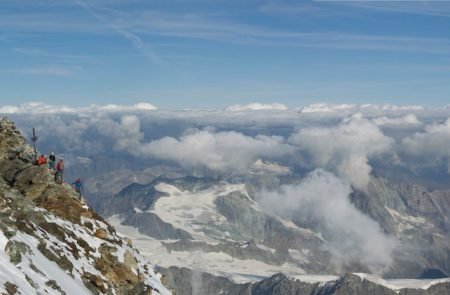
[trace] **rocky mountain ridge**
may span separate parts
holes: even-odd
[[[148,260],[140,254],[125,237],[117,233],[114,228],[88,206],[68,184],[57,184],[51,171],[45,166],[37,166],[32,163],[33,151],[12,122],[5,118],[0,118],[0,268],[0,293],[5,294],[155,294],[170,294],[170,292],[160,281],[161,276],[155,273]]]
[[[258,196],[254,187],[247,185],[231,189],[232,184],[222,183],[208,179],[190,177],[177,179],[159,178],[146,185],[132,184],[106,202],[100,213],[107,218],[117,214],[122,218],[122,225],[136,228],[144,235],[160,241],[162,246],[173,255],[187,251],[199,251],[206,254],[224,253],[237,261],[251,259],[273,266],[270,268],[299,273],[320,273],[339,274],[341,270],[331,267],[328,254],[322,250],[323,238],[313,224],[308,224],[299,219],[284,220],[261,210],[255,200]],[[449,220],[445,213],[450,211],[450,190],[427,191],[422,185],[394,183],[380,177],[372,179],[368,192],[356,191],[349,196],[355,207],[378,223],[382,231],[399,240],[398,247],[392,268],[386,273],[387,277],[394,278],[404,277],[417,278],[430,271],[439,272],[441,276],[446,276],[450,271],[450,238],[448,234]],[[347,267],[344,271],[359,272],[368,271],[362,266],[355,264]],[[171,223],[175,214],[179,220],[186,220],[178,224]],[[191,210],[199,212],[197,218],[190,218]],[[208,195],[209,201],[201,200],[200,195]],[[294,268],[286,269],[285,263],[291,264]],[[199,233],[203,233],[208,239],[203,238]],[[190,229],[185,227],[191,222]],[[222,192],[230,188],[228,193]]]
[[[285,295],[362,295],[445,295],[450,294],[450,279],[420,281],[416,280],[409,280],[387,281],[382,279],[377,276],[361,273],[347,273],[339,277],[325,276],[301,276],[298,278],[289,277],[279,273],[258,282],[237,283],[223,277],[219,277],[206,273],[191,270],[186,268],[171,267],[160,271],[165,275],[168,285],[174,286],[175,293],[181,295],[194,294],[198,295],[217,294],[250,295],[266,295],[270,294]]]

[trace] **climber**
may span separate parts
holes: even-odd
[[[63,181],[64,164],[63,159],[60,159],[56,166],[55,181],[58,183],[62,183]]]
[[[51,169],[54,170],[55,170],[55,166],[56,158],[54,152],[51,152],[50,156],[49,157],[49,162],[48,162]]]
[[[75,189],[79,194],[80,199],[81,201],[82,193],[82,192],[84,189],[80,179],[79,177],[75,182],[71,183],[75,188]]]
[[[47,160],[43,154],[42,153],[38,159],[37,158],[36,164],[39,165],[39,166],[47,163]]]

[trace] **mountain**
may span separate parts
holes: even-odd
[[[198,267],[203,270],[232,276],[236,273],[260,276],[269,276],[277,271],[293,275],[311,273],[339,274],[343,271],[356,272],[370,271],[362,264],[355,263],[337,266],[330,263],[330,255],[324,245],[329,238],[318,224],[306,221],[297,215],[292,218],[283,218],[270,213],[258,204],[258,189],[248,183],[232,183],[205,178],[186,177],[178,179],[159,178],[146,185],[132,184],[103,204],[99,211],[122,231],[134,236],[144,248],[143,252],[150,253],[154,252],[170,254],[171,259],[164,261],[157,257],[158,264],[168,266],[170,261],[181,267]],[[391,182],[385,178],[373,177],[367,192],[355,191],[350,195],[351,204],[367,216],[376,221],[382,232],[398,240],[393,263],[384,275],[391,278],[420,278],[431,272],[446,277],[450,271],[450,221],[448,217],[450,202],[450,190],[430,191],[420,185]],[[193,256],[186,253],[198,253]]]
[[[131,184],[105,202],[99,212],[121,231],[131,237],[141,252],[155,260],[177,294],[192,294],[188,291],[196,288],[195,278],[202,277],[204,289],[197,294],[225,293],[234,294],[399,294],[448,294],[443,291],[449,288],[448,279],[440,282],[439,278],[448,277],[450,248],[449,219],[450,191],[445,189],[431,189],[415,183],[397,182],[378,176],[373,176],[366,192],[355,190],[348,197],[353,207],[376,222],[383,233],[398,240],[391,267],[382,274],[387,280],[375,275],[350,274],[370,271],[363,263],[354,262],[346,265],[333,265],[329,251],[324,246],[330,237],[324,233],[319,225],[298,217],[284,218],[270,213],[258,203],[261,180],[251,178],[235,179],[221,179],[191,177],[173,179],[160,177],[147,184]],[[305,279],[309,274],[317,284],[306,284]],[[350,277],[353,291],[343,285]],[[280,182],[289,182],[297,177],[292,176]],[[335,279],[330,280],[328,275],[335,275]],[[282,272],[284,276],[272,276]],[[323,283],[323,274],[328,280]],[[326,289],[323,284],[334,288]],[[151,253],[158,253],[157,258]]]
[[[276,274],[268,278],[256,282],[242,283],[238,283],[223,277],[219,277],[206,273],[193,271],[186,268],[171,267],[167,269],[160,269],[165,276],[168,284],[174,286],[175,294],[191,294],[204,295],[208,294],[261,295],[275,294],[280,295],[301,295],[305,294],[314,295],[394,295],[398,294],[403,295],[444,295],[449,294],[450,288],[450,279],[430,280],[385,280],[375,275],[371,275],[362,273],[347,273],[339,277],[335,276],[317,275],[304,275],[293,277],[288,277],[282,274]]]
[[[161,275],[157,274],[148,260],[132,246],[131,241],[116,232],[114,228],[88,206],[68,184],[55,184],[53,173],[46,167],[32,164],[33,151],[12,122],[5,118],[0,118],[0,293],[5,294],[152,294],[172,294],[161,282]]]

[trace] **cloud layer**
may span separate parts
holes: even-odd
[[[317,168],[326,169],[352,184],[354,188],[365,190],[376,162],[382,162],[384,168],[402,164],[402,169],[416,170],[421,167],[432,167],[436,165],[448,165],[450,138],[449,109],[426,109],[417,106],[405,107],[389,105],[321,105],[336,110],[331,112],[307,113],[274,105],[254,104],[226,110],[171,111],[157,110],[152,104],[144,103],[128,106],[113,105],[81,107],[55,106],[38,103],[32,103],[16,106],[0,106],[0,112],[13,118],[21,129],[29,135],[31,128],[35,127],[40,136],[39,146],[45,149],[89,157],[99,155],[116,157],[116,153],[144,161],[168,161],[192,171],[220,174],[243,174],[257,159],[277,161],[293,170],[311,171]]]
[[[151,157],[175,162],[186,169],[205,169],[225,173],[244,173],[260,157],[275,159],[293,152],[293,148],[284,143],[282,137],[259,135],[252,137],[235,131],[221,132],[215,132],[212,128],[200,130],[196,129],[188,130],[178,138],[168,136],[148,142],[143,142],[144,135],[141,131],[139,118],[135,116],[122,116],[120,123],[111,122],[100,128],[102,132],[115,138],[114,148],[118,150],[127,151],[136,156],[146,158]]]
[[[114,104],[100,105],[91,105],[87,107],[60,106],[51,105],[43,103],[37,102],[32,102],[30,103],[22,104],[18,106],[10,105],[0,105],[0,114],[55,114],[67,113],[78,114],[92,113],[113,112],[142,111],[156,110],[157,107],[149,103],[144,102],[133,105],[118,105]]]

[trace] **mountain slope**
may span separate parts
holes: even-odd
[[[45,166],[36,166],[32,164],[32,150],[11,121],[0,117],[0,292],[9,294],[171,294],[160,281],[160,276],[156,274],[146,258],[142,257],[127,239],[115,232],[114,228],[88,207],[83,201],[78,199],[77,193],[67,184],[55,184],[52,173]]]
[[[110,199],[101,213],[122,232],[133,238],[143,254],[148,255],[160,265],[167,267],[175,265],[244,281],[270,276],[278,271],[292,277],[299,274],[340,274],[344,272],[366,272],[370,271],[357,261],[339,268],[331,263],[329,254],[323,246],[329,238],[314,221],[301,219],[296,214],[290,219],[270,214],[258,204],[258,187],[248,184],[189,177],[175,179],[159,178],[146,185],[132,184]],[[416,184],[397,183],[380,177],[372,177],[368,192],[355,191],[349,196],[348,204],[375,221],[383,232],[398,240],[392,265],[383,275],[387,278],[436,278],[448,276],[450,251],[449,221],[450,191],[446,190],[433,191]],[[152,253],[159,253],[154,259]]]

